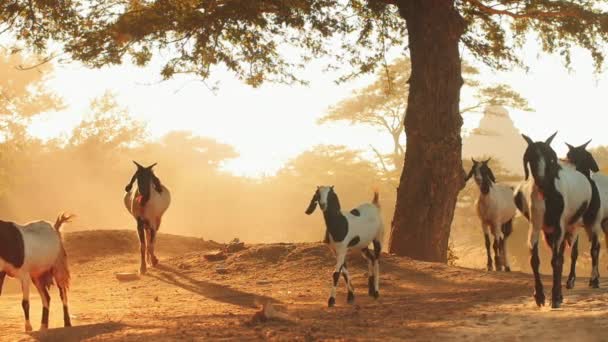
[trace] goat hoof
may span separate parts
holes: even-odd
[[[575,286],[575,278],[573,277],[574,278],[569,278],[566,283],[566,289],[573,289]]]
[[[545,305],[545,297],[544,293],[540,292],[541,293],[535,293],[534,296],[537,306],[540,307]]]
[[[48,325],[46,324],[42,324],[40,328],[40,331],[47,331],[48,329]]]
[[[334,297],[330,297],[328,301],[328,307],[332,307],[335,306],[335,299]]]
[[[355,299],[354,293],[349,291],[347,297],[347,303],[349,304],[353,304]]]
[[[158,259],[154,257],[152,259],[151,265],[154,267],[156,267],[159,263]]]
[[[147,270],[146,267],[141,267],[140,270],[140,275],[142,275],[146,274]]]
[[[487,271],[491,272],[492,270],[493,272],[493,266],[492,265],[488,265],[487,267]]]
[[[507,272],[511,272],[511,271],[510,267],[506,266],[505,265],[504,271]]]
[[[25,330],[26,332],[30,332],[32,331],[32,327],[30,323],[28,322],[26,322],[25,325]]]
[[[556,309],[560,308],[563,301],[563,296],[560,294],[558,298],[552,298],[551,308]]]
[[[594,288],[599,288],[599,278],[595,278],[597,279],[591,279],[589,282],[589,287]]]
[[[373,297],[376,299],[380,298],[379,297],[379,291],[374,291]]]

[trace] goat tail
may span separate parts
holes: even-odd
[[[60,229],[64,223],[69,222],[71,222],[71,219],[76,215],[63,213],[58,216],[54,225],[55,230],[60,233]]]
[[[379,199],[379,192],[377,188],[375,188],[374,191],[374,196],[372,200],[372,204],[376,206],[378,208],[380,208]]]

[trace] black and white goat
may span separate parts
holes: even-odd
[[[326,225],[326,237],[331,248],[335,251],[337,260],[328,304],[329,308],[335,305],[336,288],[341,272],[346,283],[348,292],[347,303],[354,303],[354,289],[346,266],[345,257],[349,249],[360,249],[363,255],[368,261],[368,295],[379,298],[379,259],[381,252],[381,242],[383,235],[384,227],[380,212],[377,192],[375,192],[372,202],[362,204],[348,212],[342,211],[338,197],[333,186],[318,186],[305,213],[309,215],[316,209],[317,204],[321,207]],[[368,247],[372,242],[374,250],[373,254]]]
[[[46,221],[38,221],[20,225],[13,222],[0,221],[0,295],[5,275],[18,279],[21,283],[23,297],[22,304],[25,320],[25,331],[30,332],[32,328],[29,317],[29,300],[30,278],[38,291],[43,304],[41,324],[41,330],[48,329],[50,297],[48,290],[55,280],[63,303],[64,323],[66,327],[72,326],[69,314],[67,292],[69,288],[70,276],[67,257],[63,244],[60,232],[60,227],[71,219],[70,215],[62,214],[57,219],[54,225]]]
[[[485,245],[487,253],[487,267],[488,271],[492,271],[492,260],[490,248],[490,233],[492,233],[494,239],[493,246],[495,257],[495,263],[496,271],[501,271],[503,266],[506,272],[510,272],[510,265],[507,253],[507,239],[510,235],[512,231],[512,221],[516,213],[516,208],[513,199],[513,188],[503,184],[497,184],[494,175],[492,171],[488,165],[489,159],[479,162],[473,159],[473,164],[470,171],[466,177],[465,182],[473,177],[480,190],[479,196],[475,203],[485,238]]]
[[[169,191],[161,182],[151,169],[157,164],[155,163],[145,168],[138,163],[133,161],[137,169],[128,185],[125,188],[124,204],[128,211],[135,219],[137,223],[137,229],[140,242],[140,273],[145,274],[147,270],[146,261],[146,255],[149,263],[154,267],[159,263],[154,251],[156,235],[161,223],[162,216],[168,208],[171,201],[171,196]],[[132,185],[137,179],[137,187],[133,190]]]
[[[575,249],[577,245],[576,228],[582,224],[592,240],[591,254],[594,266],[591,277],[590,286],[599,287],[599,273],[597,265],[599,254],[599,243],[597,239],[598,233],[601,229],[597,216],[599,205],[599,198],[593,184],[580,172],[566,163],[560,163],[555,152],[550,145],[557,132],[544,141],[533,142],[528,136],[522,134],[528,145],[523,157],[524,172],[526,181],[517,188],[514,199],[517,207],[530,222],[528,243],[531,254],[530,262],[534,274],[535,282],[534,298],[538,306],[545,305],[545,297],[539,271],[540,261],[538,253],[539,234],[542,229],[546,241],[552,252],[551,264],[553,269],[552,308],[559,308],[563,300],[561,285],[563,266],[563,257],[566,242]],[[567,286],[574,286],[574,277],[568,279]],[[531,171],[533,178],[528,178]]]
[[[587,145],[592,141],[590,140],[582,145],[575,147],[567,143],[566,144],[569,150],[566,157],[566,161],[573,164],[578,171],[584,174],[595,187],[594,192],[596,189],[599,197],[599,206],[596,219],[600,224],[604,232],[607,245],[608,245],[608,175],[599,172],[599,168],[594,158],[590,152],[586,150]],[[592,247],[596,244],[593,239],[597,240],[597,236],[591,235]],[[599,286],[599,281],[598,284],[593,284],[595,287]],[[599,242],[596,243],[599,250]],[[598,262],[598,259],[592,261]],[[598,265],[592,265],[594,268]]]

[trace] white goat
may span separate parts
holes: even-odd
[[[354,289],[347,268],[345,260],[346,254],[349,249],[360,249],[363,255],[368,261],[368,295],[379,298],[379,259],[381,252],[381,241],[383,236],[384,226],[381,217],[377,191],[371,203],[364,203],[348,212],[341,211],[340,203],[333,186],[319,186],[315,192],[305,213],[309,215],[316,209],[317,202],[322,209],[327,231],[326,238],[331,248],[335,251],[337,260],[328,304],[329,308],[335,305],[335,299],[336,287],[342,272],[348,289],[347,303],[354,303]],[[368,247],[372,242],[374,250],[373,254]]]
[[[582,224],[589,235],[592,243],[591,254],[594,266],[592,272],[590,284],[593,288],[599,286],[599,273],[597,265],[599,254],[598,232],[602,229],[597,216],[599,205],[599,198],[593,184],[580,172],[573,167],[560,162],[550,144],[557,133],[557,131],[544,142],[533,142],[529,137],[522,135],[528,143],[523,159],[526,182],[518,187],[514,200],[519,209],[530,221],[528,244],[531,252],[531,264],[535,279],[535,286],[534,297],[538,307],[545,304],[544,292],[539,272],[540,260],[538,254],[538,243],[540,231],[543,231],[545,240],[553,252],[551,263],[553,270],[552,308],[559,308],[563,300],[561,285],[561,280],[563,268],[563,255],[566,241],[572,246],[576,239],[576,228]],[[533,177],[528,181],[530,170]]]
[[[516,208],[513,199],[513,189],[509,186],[502,184],[497,184],[492,171],[488,165],[490,159],[479,162],[473,159],[473,163],[472,167],[465,179],[465,182],[473,177],[480,190],[479,196],[475,203],[485,238],[485,245],[487,253],[487,267],[488,271],[492,271],[492,261],[490,247],[490,231],[494,238],[493,248],[495,255],[495,263],[496,271],[501,271],[503,265],[506,272],[510,272],[510,265],[507,254],[507,239],[510,235],[512,231],[512,221],[516,213]]]
[[[70,276],[67,257],[63,244],[60,232],[60,227],[71,219],[70,215],[62,214],[57,219],[54,225],[46,221],[38,221],[20,225],[13,222],[0,221],[0,295],[5,276],[16,278],[21,282],[23,298],[22,304],[25,320],[25,331],[30,332],[32,328],[29,317],[29,294],[30,278],[40,294],[43,305],[41,325],[41,330],[48,330],[50,296],[48,291],[55,280],[63,303],[64,323],[66,327],[72,326],[69,314],[67,292],[69,288]]]
[[[157,232],[160,226],[162,217],[170,205],[171,200],[171,196],[169,191],[154,174],[152,168],[157,164],[155,163],[147,167],[143,167],[138,162],[133,161],[137,169],[130,182],[125,188],[124,203],[126,208],[132,216],[136,219],[138,234],[140,242],[140,273],[145,274],[147,270],[146,263],[146,255],[149,263],[153,266],[158,265],[158,260],[154,252],[154,248]],[[132,185],[137,179],[137,187],[133,190]]]

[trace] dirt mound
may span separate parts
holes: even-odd
[[[136,231],[132,230],[89,230],[62,234],[64,239],[67,252],[71,258],[80,259],[89,259],[115,255],[137,253],[139,250],[139,239]],[[206,241],[200,238],[189,237],[160,233],[157,235],[156,250],[159,254],[179,254],[196,251],[207,250],[215,248],[220,248],[221,244],[210,241]]]

